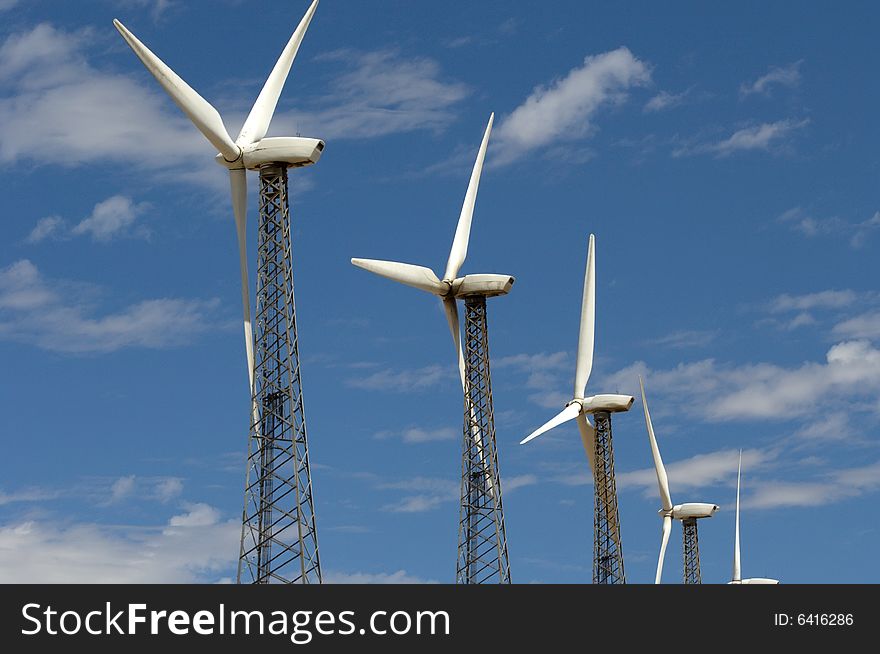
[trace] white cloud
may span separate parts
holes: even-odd
[[[800,312],[818,309],[838,309],[850,306],[855,303],[859,296],[856,292],[848,289],[831,290],[799,295],[782,294],[773,299],[770,304],[770,311],[774,313],[791,312],[796,311]]]
[[[177,478],[165,478],[159,480],[155,483],[154,492],[156,498],[161,502],[165,503],[179,496],[183,490],[183,484],[181,480]]]
[[[440,583],[435,580],[425,579],[409,574],[405,570],[401,570],[391,573],[347,572],[330,570],[323,574],[323,583],[336,584],[433,584]]]
[[[740,88],[740,96],[745,97],[755,94],[770,95],[774,87],[796,88],[800,83],[801,79],[800,67],[803,61],[797,61],[787,66],[781,67],[771,67],[767,73],[751,83],[743,83]]]
[[[743,503],[746,507],[764,509],[787,507],[805,507],[824,506],[870,493],[880,489],[880,462],[863,466],[833,471],[816,480],[806,481],[768,481],[755,484],[755,490]]]
[[[217,301],[170,299],[147,300],[101,316],[92,316],[93,308],[89,302],[77,298],[66,282],[51,282],[43,277],[35,265],[28,260],[21,260],[0,271],[0,339],[28,343],[50,351],[74,353],[106,353],[129,347],[164,348],[189,342],[193,336],[212,327],[217,307]]]
[[[128,498],[132,495],[135,489],[135,475],[129,475],[118,479],[110,486],[110,496],[107,500],[111,503],[116,503]]]
[[[50,238],[57,238],[62,232],[66,223],[60,216],[48,216],[38,220],[38,222],[26,238],[26,242],[31,243],[38,243]]]
[[[848,237],[848,244],[854,249],[860,249],[865,245],[872,234],[880,228],[880,212],[876,212],[868,219],[858,222],[849,221],[836,216],[817,218],[804,211],[801,207],[795,207],[786,211],[778,217],[778,222],[788,225],[793,230],[807,237],[819,237],[823,236],[842,237]]]
[[[430,511],[445,503],[459,500],[460,486],[458,481],[437,478],[417,477],[400,481],[380,484],[379,488],[384,489],[409,491],[416,493],[406,495],[396,501],[383,506],[382,510],[395,513],[413,513]]]
[[[554,353],[520,354],[502,357],[492,363],[492,367],[496,369],[511,369],[526,375],[525,388],[535,391],[529,395],[529,400],[545,408],[557,408],[564,405],[571,398],[564,393],[557,389],[564,387],[563,378],[572,376],[575,363],[573,356],[566,352],[559,351]]]
[[[131,233],[131,228],[134,224],[138,216],[142,214],[148,206],[144,203],[136,204],[128,197],[120,195],[115,195],[97,204],[90,215],[72,229],[72,235],[81,235],[88,234],[96,241],[107,241],[127,233]],[[147,233],[142,229],[137,233],[142,236]]]
[[[851,339],[876,339],[880,338],[880,311],[872,311],[847,319],[833,327],[832,332],[835,336]]]
[[[824,362],[806,362],[798,366],[786,367],[770,363],[742,364],[720,364],[711,359],[681,364],[672,369],[652,371],[640,361],[611,375],[605,383],[631,394],[637,392],[637,374],[642,373],[653,388],[664,397],[663,405],[674,406],[680,398],[688,399],[682,409],[710,421],[755,420],[781,420],[810,417],[815,414],[816,406],[832,404],[842,410],[864,410],[862,403],[866,400],[876,401],[880,388],[880,351],[863,339],[836,343],[828,351]]]
[[[727,449],[714,452],[696,455],[684,460],[669,462],[664,461],[674,502],[708,501],[721,504],[718,498],[706,498],[682,497],[684,493],[699,490],[735,480],[740,452],[734,449]],[[649,497],[659,497],[655,468],[651,467],[639,470],[617,473],[617,485],[620,490],[635,488],[644,489]],[[743,468],[753,471],[775,458],[775,454],[755,449],[743,450]]]
[[[373,391],[406,392],[423,391],[439,385],[453,377],[452,369],[437,365],[431,365],[422,368],[396,371],[386,369],[361,377],[351,378],[346,381],[347,385],[356,388]]]
[[[376,438],[380,439],[399,438],[405,443],[423,443],[427,442],[455,440],[462,437],[461,429],[455,429],[447,427],[428,429],[417,427],[411,427],[398,432],[386,430],[380,432],[376,434]]]
[[[382,137],[390,134],[424,130],[440,131],[455,119],[453,108],[469,94],[467,87],[459,82],[444,80],[439,65],[433,60],[421,57],[403,57],[395,51],[383,50],[368,52],[341,50],[319,56],[317,60],[343,64],[346,68],[330,82],[327,93],[317,98],[312,105],[291,111],[279,111],[272,123],[272,133],[293,133],[300,130],[304,133],[317,134],[326,139],[361,139]]]
[[[645,105],[643,109],[646,113],[658,112],[670,109],[679,106],[685,102],[692,89],[689,89],[677,94],[666,91],[661,91],[650,99]]]
[[[532,474],[524,474],[522,475],[506,476],[501,479],[501,483],[502,493],[508,493],[521,488],[534,485],[538,483],[538,479],[536,475]]]
[[[0,48],[0,83],[7,89],[0,101],[0,163],[34,162],[39,163],[51,161],[63,166],[115,161],[155,170],[186,170],[195,165],[213,166],[211,147],[162,94],[142,82],[147,73],[138,70],[139,79],[99,70],[87,61],[84,54],[93,35],[87,31],[69,33],[44,23],[26,32],[10,35]],[[216,175],[222,180],[219,168]]]
[[[66,523],[58,520],[15,522],[0,525],[0,574],[6,583],[191,583],[216,581],[221,573],[234,569],[241,526],[238,520],[220,521],[216,510],[196,505],[191,511],[171,518],[165,526],[155,527],[133,526],[114,527],[88,523]]]
[[[718,335],[718,331],[692,330],[679,330],[652,340],[651,343],[677,349],[697,347],[704,347],[710,344]]]
[[[187,513],[175,516],[170,519],[169,524],[172,527],[204,527],[213,525],[218,523],[220,518],[220,512],[215,508],[203,503],[196,503],[187,506]]]
[[[526,100],[501,121],[494,134],[493,156],[497,164],[509,163],[534,151],[558,143],[568,144],[589,134],[593,126],[592,122],[599,109],[605,105],[622,103],[626,99],[628,90],[647,83],[650,79],[650,68],[624,47],[586,58],[582,66],[572,69],[564,78],[556,80],[549,85],[537,87]]]
[[[673,152],[673,156],[682,156],[705,153],[713,154],[718,157],[726,157],[738,152],[757,151],[772,151],[782,148],[794,133],[809,124],[809,119],[798,120],[786,119],[770,123],[764,123],[739,129],[727,138],[720,141],[681,147]]]
[[[61,494],[56,491],[40,488],[31,488],[16,492],[8,493],[0,491],[0,506],[16,503],[21,503],[40,502],[55,499]]]

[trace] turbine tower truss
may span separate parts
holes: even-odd
[[[701,584],[701,577],[698,535],[697,519],[693,518],[682,520],[683,538],[683,561],[684,565],[683,584]]]
[[[510,572],[497,453],[489,360],[486,295],[473,295],[465,298],[464,355],[465,371],[464,421],[462,455],[461,497],[456,583],[467,584],[510,583]]]
[[[287,170],[286,164],[270,164],[260,167],[260,189],[256,317],[256,348],[253,405],[257,414],[250,430],[238,577],[238,583],[322,583],[317,539],[299,359],[293,277]]]
[[[287,168],[308,166],[318,162],[325,145],[321,139],[297,137],[266,137],[283,87],[319,2],[313,1],[286,44],[234,142],[217,110],[191,87],[117,19],[113,25],[145,67],[200,132],[219,151],[214,160],[228,170],[239,253],[244,332],[251,405],[245,497],[237,579],[241,582],[321,583],[301,385],[294,301],[287,181]],[[257,317],[256,340],[252,326],[247,253],[247,170],[259,170],[261,186],[258,246]]]
[[[625,576],[615,475],[611,420],[611,414],[605,410],[593,414],[595,423],[595,462],[594,481],[595,487],[593,584],[625,584]]]

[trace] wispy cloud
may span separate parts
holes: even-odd
[[[765,95],[770,95],[774,89],[778,87],[791,88],[797,87],[801,81],[801,77],[800,68],[803,61],[801,60],[786,66],[778,67],[771,67],[768,72],[752,82],[744,83],[740,86],[740,96],[745,97],[756,94]]]
[[[51,216],[40,219],[27,237],[26,242],[34,244],[49,239],[55,240],[87,235],[93,240],[99,242],[108,242],[124,236],[142,238],[149,238],[149,229],[142,225],[135,225],[138,218],[145,212],[149,205],[145,203],[135,203],[129,196],[115,195],[96,204],[91,214],[72,227],[60,216]]]
[[[58,162],[65,167],[117,161],[154,174],[164,180],[196,184],[226,194],[227,184],[221,170],[214,164],[212,148],[131,56],[124,75],[107,69],[93,50],[94,36],[89,30],[70,32],[45,23],[24,32],[12,34],[0,47],[0,84],[5,92],[0,101],[0,164]],[[310,95],[306,104],[285,110],[283,97],[269,134],[312,133],[328,139],[366,139],[419,130],[443,131],[456,117],[455,108],[470,92],[467,86],[444,75],[438,63],[430,58],[405,56],[394,50],[362,51],[346,50],[322,55],[316,59],[337,67],[322,86],[327,91]],[[228,127],[242,124],[245,112],[218,107]],[[188,81],[198,88],[198,79]]]
[[[720,504],[719,498],[705,498],[683,497],[684,493],[720,485],[736,479],[739,451],[735,449],[726,449],[703,454],[699,454],[683,460],[665,463],[671,491],[675,502],[709,501]],[[656,470],[652,467],[639,470],[617,473],[617,484],[620,489],[643,489],[649,497],[659,497]],[[755,449],[743,450],[743,466],[750,471],[758,469],[774,459],[776,455],[772,452]]]
[[[666,91],[661,91],[648,100],[643,109],[644,112],[648,113],[665,111],[680,106],[686,102],[690,94],[692,89],[689,88],[679,93],[673,93]]]
[[[771,312],[776,313],[822,309],[838,309],[847,307],[852,305],[858,300],[859,296],[855,291],[847,289],[839,290],[832,289],[818,292],[798,295],[782,294],[771,300],[769,308]]]
[[[383,430],[375,435],[376,438],[382,440],[396,438],[401,440],[405,443],[422,443],[438,441],[448,441],[462,438],[461,429],[455,429],[448,427],[444,427],[428,429],[419,427],[411,427],[400,431]]]
[[[794,207],[780,214],[777,221],[808,238],[822,237],[847,238],[850,246],[854,249],[860,249],[865,245],[871,235],[880,229],[880,212],[876,212],[870,217],[861,221],[846,220],[838,216],[816,217],[800,207]]]
[[[832,334],[838,337],[850,339],[880,339],[880,311],[875,310],[861,314],[845,320],[835,325],[832,330]]]
[[[200,161],[205,167],[213,165],[211,148],[163,96],[133,78],[97,69],[85,58],[92,35],[89,31],[67,32],[44,23],[28,31],[11,35],[0,47],[0,82],[7,91],[0,100],[0,163],[53,161],[64,166],[116,161],[155,170],[190,166]]]
[[[841,469],[829,472],[816,479],[804,481],[764,481],[756,483],[752,494],[743,501],[744,506],[763,509],[790,507],[804,507],[825,506],[844,500],[860,496],[880,489],[880,461],[865,466]]]
[[[595,128],[593,120],[601,107],[625,102],[628,89],[646,84],[650,79],[650,70],[647,64],[636,58],[625,46],[615,50],[587,57],[582,65],[569,71],[566,76],[547,85],[536,88],[524,102],[503,119],[495,130],[493,152],[494,162],[499,165],[510,163],[539,149],[545,151],[549,146],[560,143],[570,144],[574,140],[588,136]]]
[[[654,344],[676,349],[698,347],[705,347],[715,340],[718,335],[718,331],[698,330],[679,330],[651,340],[650,342]]]
[[[334,570],[330,570],[323,574],[323,579],[324,583],[335,584],[435,584],[440,582],[435,580],[422,578],[411,574],[402,569],[392,573],[378,572],[345,572]]]
[[[570,398],[560,391],[563,378],[572,375],[575,363],[572,355],[566,352],[560,352],[550,353],[543,352],[534,354],[523,353],[499,358],[492,363],[494,369],[511,369],[526,376],[524,386],[534,392],[529,395],[529,399],[537,404],[546,408],[555,408],[561,406]]]
[[[787,119],[769,123],[764,123],[741,128],[726,138],[719,141],[698,143],[691,145],[685,145],[673,151],[673,156],[677,157],[700,154],[712,154],[720,158],[730,156],[736,153],[754,151],[774,152],[783,150],[795,133],[809,124],[809,119],[796,120],[792,119]]]
[[[397,370],[384,369],[364,376],[350,378],[345,382],[348,386],[364,390],[406,393],[411,392],[421,392],[440,385],[446,382],[454,376],[452,368],[438,365],[432,365],[421,368]]]
[[[423,57],[403,56],[395,50],[369,51],[341,50],[319,56],[319,60],[342,66],[343,70],[332,79],[327,93],[318,97],[312,105],[278,113],[272,124],[273,133],[294,133],[299,130],[326,138],[365,139],[420,130],[441,131],[456,118],[454,108],[469,95],[468,87],[457,81],[446,79],[437,61]]]
[[[0,525],[0,567],[6,583],[188,583],[217,581],[218,575],[233,568],[242,524],[237,520],[222,521],[216,509],[204,504],[193,504],[181,514],[173,516],[163,526],[133,526],[113,527],[89,523],[66,523],[61,520],[14,522]]]
[[[91,302],[69,291],[72,285],[64,282],[54,282],[43,277],[35,265],[30,260],[21,260],[0,271],[0,339],[26,343],[51,351],[73,353],[106,353],[129,347],[162,348],[188,343],[195,335],[215,327],[218,301],[171,299],[146,300],[117,311],[96,316]]]
[[[445,503],[456,501],[459,497],[460,486],[458,481],[438,478],[418,477],[394,482],[381,483],[378,487],[382,489],[409,491],[397,501],[383,505],[382,510],[395,513],[416,513],[430,511]]]
[[[819,404],[833,403],[842,410],[864,411],[864,400],[875,399],[880,386],[880,351],[867,340],[853,340],[836,343],[827,352],[824,362],[807,362],[795,367],[786,367],[771,363],[722,364],[710,359],[680,364],[673,369],[652,371],[641,361],[615,373],[606,381],[631,394],[637,391],[637,374],[645,375],[651,386],[662,392],[666,404],[675,404],[676,398],[687,397],[689,402],[682,409],[709,421],[774,420],[802,419],[811,417]]]

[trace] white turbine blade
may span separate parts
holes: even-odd
[[[733,576],[732,581],[737,582],[741,581],[740,543],[740,492],[741,472],[742,452],[740,449],[739,460],[737,482],[735,521],[735,542],[733,568]]]
[[[403,263],[388,261],[352,258],[352,264],[381,276],[419,289],[440,296],[445,295],[449,289],[448,285],[441,282],[433,271],[426,267]]]
[[[230,184],[239,250],[241,281],[241,290],[248,371],[251,392],[253,392],[254,384],[254,338],[251,320],[246,240],[247,208],[247,183],[246,172],[244,168],[230,170]]]
[[[655,579],[655,584],[660,584],[661,582],[662,570],[667,546],[670,534],[672,520],[671,516],[664,516],[662,527],[662,537],[657,569]]]
[[[591,234],[589,240],[588,254],[586,267],[579,334],[574,394],[575,398],[582,398],[592,370],[593,360],[595,321],[595,237]]]
[[[661,502],[664,511],[671,511],[673,506],[670,494],[667,472],[663,463],[654,432],[645,393],[643,381],[641,376],[639,376],[641,395],[647,429],[658,483]]]
[[[314,0],[310,7],[293,33],[262,89],[251,111],[248,116],[236,141],[239,146],[245,146],[261,140],[266,134],[273,116],[281,93],[293,62],[314,14],[318,4],[318,0]]]
[[[120,21],[114,19],[114,25],[131,48],[148,70],[199,130],[228,161],[235,161],[240,156],[241,150],[231,139],[217,110],[194,90],[132,34]]]
[[[581,410],[581,406],[576,402],[565,407],[562,411],[549,421],[534,431],[528,436],[520,442],[521,445],[526,443],[561,424],[577,417]]]
[[[444,279],[451,280],[456,278],[466,258],[473,214],[483,166],[494,119],[494,112],[490,116],[472,173],[461,212],[447,264]]]
[[[578,414],[577,420],[582,442],[589,462],[591,475],[595,476],[595,452],[596,448],[595,439],[595,429],[584,414]]]
[[[459,316],[457,306],[457,300],[453,297],[444,297],[443,303],[448,325],[453,339],[459,370],[461,382],[463,390],[466,390],[465,377],[465,369],[461,341]]]

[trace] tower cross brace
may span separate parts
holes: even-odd
[[[697,520],[693,518],[682,520],[683,538],[683,584],[701,584],[701,576]]]
[[[486,295],[473,295],[465,298],[464,356],[465,364],[465,389],[458,555],[456,583],[468,584],[510,583],[510,572],[497,452],[490,370],[486,305]]]
[[[595,430],[595,464],[594,477],[595,491],[593,584],[625,584],[625,574],[620,532],[620,524],[614,467],[614,460],[611,423],[611,413],[604,411],[594,412]]]
[[[260,203],[258,233],[257,293],[255,327],[255,369],[252,405],[255,413],[250,428],[237,583],[322,583],[316,530],[299,359],[294,293],[287,164],[271,164],[260,167]]]

